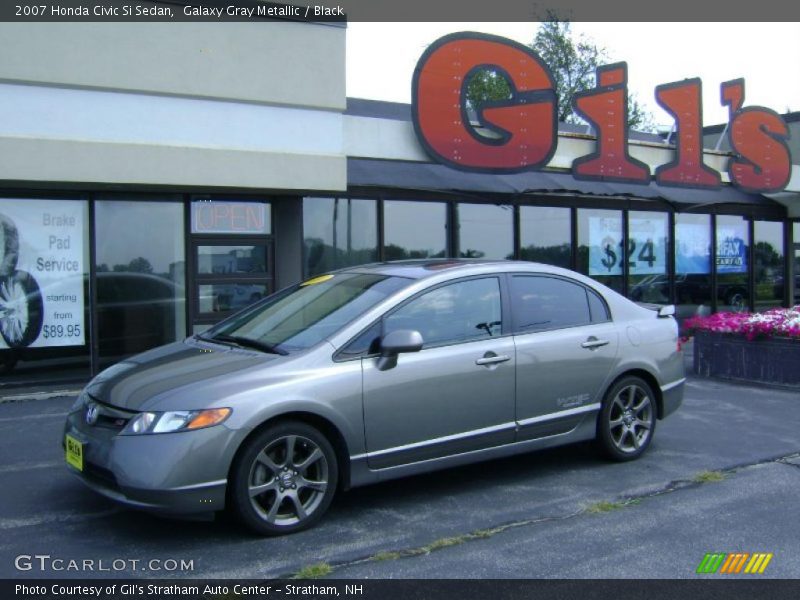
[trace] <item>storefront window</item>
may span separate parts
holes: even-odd
[[[718,215],[716,221],[716,257],[717,279],[717,298],[719,311],[740,312],[749,310],[750,298],[748,290],[748,262],[750,240],[747,219],[738,216]]]
[[[268,286],[264,284],[252,283],[212,283],[212,284],[199,284],[199,312],[204,314],[213,313],[229,313],[240,310],[268,295]]]
[[[570,209],[564,208],[529,206],[521,206],[520,211],[520,256],[521,260],[533,261],[562,267],[569,268],[571,263],[571,234]]]
[[[97,323],[101,366],[117,361],[126,356],[177,340],[185,337],[185,269],[183,204],[179,202],[159,202],[128,200],[99,200],[95,203],[97,296]]]
[[[667,267],[668,225],[668,214],[662,212],[628,211],[627,259],[629,295],[634,301],[663,304],[669,304],[671,300]]]
[[[394,260],[428,258],[442,258],[447,256],[447,204],[436,202],[422,202],[387,200],[384,204],[384,254],[386,260]]]
[[[305,276],[311,276],[347,266],[374,262],[378,259],[377,224],[377,202],[372,200],[341,198],[304,198],[303,203],[303,223],[305,254]]]
[[[790,304],[794,306],[795,305],[800,304],[800,222],[793,222],[792,227],[793,245],[792,245],[794,257],[792,274],[793,282],[793,295]]]
[[[510,259],[514,258],[513,207],[506,205],[476,204],[461,203],[457,205],[459,246],[457,256],[464,258],[504,259]]]
[[[85,378],[89,373],[89,316],[90,296],[89,292],[88,203],[83,200],[1,198],[0,203],[0,371],[4,383],[37,381],[45,371],[48,379]]]
[[[783,305],[785,286],[785,268],[783,222],[771,221],[754,221],[754,264],[755,290],[755,311],[762,311]]]
[[[197,259],[198,263],[197,268],[198,274],[240,274],[267,273],[267,256],[266,245],[199,245]]]
[[[675,215],[675,272],[677,312],[679,318],[710,314],[712,305],[711,276],[711,257],[712,253],[711,230],[711,216],[704,214],[689,214],[681,213]]]
[[[589,209],[578,209],[578,246],[577,265],[578,271],[589,276],[619,292],[622,291],[624,258],[622,212],[617,210]]]

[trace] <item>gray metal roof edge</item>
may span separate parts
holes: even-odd
[[[513,174],[490,174],[462,172],[437,163],[348,157],[348,182],[357,187],[376,187],[472,194],[479,193],[493,193],[517,195],[534,194],[574,194],[599,197],[621,197],[646,200],[661,200],[670,203],[691,204],[727,204],[780,205],[776,201],[763,195],[746,193],[729,186],[715,190],[659,186],[654,180],[645,185],[607,181],[592,181],[578,180],[569,173],[542,170]],[[351,171],[357,169],[375,169],[376,176],[372,182],[358,177],[351,183]],[[410,180],[407,173],[398,179],[398,170],[417,169],[420,176]],[[522,187],[529,182],[533,187]],[[418,185],[407,183],[414,180]],[[719,198],[724,193],[724,199]]]
[[[411,105],[405,103],[359,98],[347,97],[345,115],[404,121],[411,121]],[[566,133],[582,135],[594,135],[594,130],[589,126],[564,122],[559,122],[558,127],[559,133]],[[658,135],[653,133],[632,130],[628,133],[631,140],[644,141],[664,144],[664,139]]]

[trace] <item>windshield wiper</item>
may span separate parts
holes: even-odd
[[[273,345],[263,342],[242,336],[233,336],[225,334],[220,334],[208,339],[214,341],[231,342],[240,346],[247,347],[259,350],[263,352],[281,355],[283,356],[288,355],[288,352]]]

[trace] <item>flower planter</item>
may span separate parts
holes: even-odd
[[[800,388],[800,340],[784,338],[773,338],[749,340],[742,334],[719,333],[699,330],[695,332],[694,351],[694,372],[700,375],[757,383],[766,383]]]

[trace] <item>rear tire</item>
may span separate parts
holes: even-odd
[[[315,524],[327,510],[336,491],[338,480],[338,466],[335,451],[325,436],[311,425],[297,421],[283,421],[271,425],[247,441],[238,455],[232,468],[230,482],[230,505],[233,512],[246,527],[260,535],[279,535],[298,532]]]
[[[640,457],[648,448],[654,435],[656,423],[656,401],[655,396],[649,384],[638,376],[626,376],[612,385],[605,395],[597,426],[597,442],[603,454],[614,461],[629,461]]]

